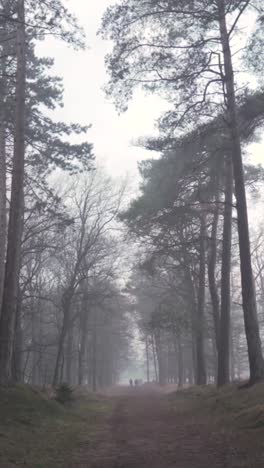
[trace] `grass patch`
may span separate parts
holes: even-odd
[[[218,389],[212,385],[197,387],[195,386],[189,389],[182,390],[175,393],[169,397],[170,403],[178,413],[190,413],[198,415],[208,416],[222,426],[227,426],[231,429],[249,429],[264,428],[264,384],[260,384],[247,388],[240,389],[237,385],[229,385]]]
[[[72,405],[64,407],[57,402],[49,399],[42,393],[29,387],[23,386],[14,388],[0,388],[0,467],[7,468],[21,467],[32,468],[51,468],[66,467],[70,460],[73,450],[84,442],[88,442],[90,437],[92,438],[100,421],[110,415],[112,410],[110,403],[100,398],[89,398],[89,395],[77,399]]]

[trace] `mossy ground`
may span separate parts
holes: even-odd
[[[49,399],[40,391],[24,386],[12,388],[0,388],[0,468],[22,467],[29,468],[56,468],[69,466],[73,452],[82,444],[82,440],[92,439],[96,432],[96,428],[102,418],[106,418],[111,412],[111,404],[103,398],[94,398],[89,395],[83,396],[69,406],[63,406],[55,401]]]

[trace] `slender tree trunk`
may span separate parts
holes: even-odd
[[[13,342],[14,340],[16,311],[17,303],[17,295],[22,231],[23,219],[23,197],[24,175],[25,139],[25,95],[26,73],[25,32],[25,13],[24,0],[17,0],[17,13],[18,17],[17,26],[17,66],[16,91],[15,132],[13,166],[12,177],[11,198],[9,218],[7,250],[4,290],[0,323],[0,384],[5,385],[11,383],[12,371]]]
[[[83,385],[84,377],[84,367],[85,361],[87,354],[86,350],[87,340],[87,329],[89,313],[88,312],[88,302],[86,296],[84,292],[81,311],[80,316],[80,342],[78,366],[78,383],[79,385]]]
[[[264,379],[264,363],[262,353],[257,312],[256,300],[254,283],[252,271],[249,230],[243,164],[236,103],[233,66],[229,38],[226,21],[226,0],[218,0],[220,33],[223,51],[227,109],[231,137],[232,149],[232,157],[234,173],[236,199],[237,203],[238,227],[242,291],[245,330],[248,348],[248,352],[250,372],[250,383],[252,384]]]
[[[67,334],[69,330],[70,324],[70,318],[72,298],[74,293],[73,287],[68,287],[65,291],[62,296],[61,306],[63,315],[63,319],[61,332],[59,338],[57,354],[56,359],[54,372],[53,379],[53,386],[58,385],[60,377],[59,373],[60,371],[60,365],[64,356],[64,345]]]
[[[166,383],[165,361],[164,350],[162,349],[162,345],[160,333],[160,330],[157,330],[155,337],[156,347],[157,356],[158,372],[158,381],[160,385],[165,385]]]
[[[4,287],[5,265],[6,243],[7,226],[6,209],[6,121],[5,114],[6,104],[5,100],[6,96],[6,53],[7,53],[5,45],[4,45],[1,52],[3,56],[1,59],[1,72],[2,78],[1,78],[0,101],[0,316],[1,314],[2,303]]]
[[[153,334],[152,338],[152,342],[151,340],[152,346],[153,362],[154,366],[155,376],[155,381],[158,382],[158,376],[157,363],[156,352],[155,339]]]
[[[98,367],[97,358],[97,322],[96,309],[94,312],[94,319],[92,335],[92,388],[93,392],[97,392],[97,380],[98,376],[97,365]]]
[[[38,344],[39,346],[38,339],[38,321],[39,323],[38,316],[38,306],[37,302],[34,297],[34,293],[33,289],[30,288],[30,292],[31,298],[30,302],[31,316],[31,338],[33,347],[32,352],[32,378],[31,380],[33,385],[38,385],[39,375],[38,371],[39,359]]]
[[[181,335],[178,331],[178,333],[174,335],[174,345],[175,351],[177,358],[178,379],[177,380],[178,387],[180,388],[183,386],[184,380],[184,364],[183,357],[182,340]]]
[[[59,377],[58,383],[61,384],[63,382],[64,372],[65,357],[64,356],[64,348],[62,352],[62,357],[60,362]]]
[[[73,358],[72,360],[73,354],[73,327],[69,327],[67,335],[67,339],[66,358],[66,382],[70,385],[72,385],[72,364]]]
[[[200,257],[199,262],[200,266],[199,277],[198,305],[197,309],[196,330],[196,345],[197,367],[197,385],[202,385],[206,384],[206,367],[205,362],[204,339],[204,319],[205,297],[205,282],[206,262],[205,247],[206,227],[205,216],[201,213],[200,242]]]
[[[61,332],[59,337],[58,350],[57,352],[55,366],[53,378],[53,387],[55,387],[58,385],[60,378],[60,366],[63,358],[64,348],[64,344],[67,333],[67,328],[65,318],[64,321]]]
[[[185,254],[186,270],[186,282],[188,286],[189,298],[190,317],[191,325],[192,351],[191,355],[192,357],[192,362],[194,379],[197,384],[197,347],[196,345],[197,327],[196,323],[197,319],[197,306],[196,293],[194,283],[190,266],[189,267],[187,257]]]
[[[148,335],[146,335],[145,342],[146,359],[146,363],[147,377],[147,381],[149,384],[150,380],[150,373],[149,356],[149,346]]]
[[[232,218],[233,186],[233,178],[232,161],[230,155],[226,159],[226,169],[225,196],[224,221],[223,232],[222,262],[221,281],[221,305],[220,328],[219,340],[218,361],[218,378],[217,380],[218,386],[228,384],[230,379],[230,323],[231,301],[231,256],[232,234]]]
[[[234,347],[233,330],[232,321],[232,317],[231,315],[230,328],[230,367],[231,381],[233,382],[235,379],[235,358]]]
[[[21,315],[22,311],[21,308],[22,304],[20,294],[19,295],[17,306],[15,325],[15,332],[14,345],[12,371],[12,382],[17,383],[21,383],[24,381],[23,364],[22,354],[23,344],[23,340],[22,319]]]
[[[220,311],[218,291],[215,274],[216,274],[217,248],[217,234],[219,219],[219,176],[217,180],[216,197],[216,205],[214,210],[212,227],[211,234],[210,245],[210,249],[208,259],[208,275],[209,287],[212,305],[213,316],[215,336],[216,349],[218,350],[219,333],[219,325]]]

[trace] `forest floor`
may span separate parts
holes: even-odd
[[[264,468],[264,384],[241,390],[234,386],[229,386],[218,392],[213,386],[195,387],[181,391],[169,393],[154,386],[145,385],[138,388],[118,387],[104,395],[95,397],[84,392],[71,408],[65,408],[41,395],[36,390],[23,388],[0,390],[0,468],[24,467],[29,468],[215,468]]]
[[[70,467],[75,468],[218,468],[264,468],[264,386],[260,385],[250,389],[239,390],[234,386],[227,387],[219,392],[214,387],[194,388],[170,394],[162,393],[154,388],[143,387],[123,390],[113,393],[114,411],[110,418],[105,419],[94,439],[83,445]]]

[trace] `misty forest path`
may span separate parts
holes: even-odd
[[[101,425],[95,438],[82,445],[71,468],[214,468],[260,467],[264,465],[251,464],[247,451],[237,439],[236,435],[221,429],[207,416],[198,418],[189,413],[187,417],[180,407],[175,409],[171,405],[167,395],[137,389],[131,390],[124,395],[112,397],[114,406],[113,414]]]

